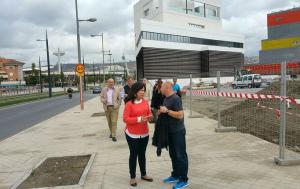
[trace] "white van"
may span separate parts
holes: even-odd
[[[242,88],[246,87],[251,88],[260,88],[262,82],[262,78],[260,74],[248,74],[237,78],[232,83],[232,87],[234,88],[238,88],[238,87]]]

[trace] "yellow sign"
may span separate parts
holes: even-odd
[[[84,76],[85,70],[85,68],[83,64],[77,64],[75,70],[78,76]]]

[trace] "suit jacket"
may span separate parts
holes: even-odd
[[[118,109],[120,106],[122,101],[121,92],[120,88],[115,86],[114,85],[113,100],[114,109]],[[108,95],[107,97],[108,87],[105,87],[102,91],[100,95],[101,99],[102,104],[103,102],[103,107],[106,112],[107,110],[107,101]]]

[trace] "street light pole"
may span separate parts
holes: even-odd
[[[78,9],[77,0],[75,0],[76,17],[77,34],[77,42],[78,58],[78,64],[81,64],[81,56],[80,41],[79,26],[79,22],[81,21],[85,21],[94,22],[98,20],[96,18],[92,18],[85,20],[79,20],[78,17]],[[83,80],[81,75],[80,77],[80,104],[81,110],[84,110],[84,105],[83,92],[83,88],[82,90],[83,86],[82,87]]]
[[[95,70],[94,61],[93,63],[93,78],[94,88],[95,86]]]
[[[104,33],[102,32],[101,34],[95,35],[93,34],[89,36],[93,37],[97,37],[98,36],[102,38],[102,56],[103,70],[103,81],[105,84],[105,73],[104,58],[105,54],[104,47]],[[99,77],[100,79],[100,74],[101,66],[99,66]]]
[[[84,91],[86,91],[86,70],[85,68],[83,79],[84,87]],[[83,55],[83,64],[85,67],[85,60]]]
[[[50,72],[50,62],[49,51],[48,38],[47,29],[46,31],[46,42],[47,56],[47,60],[48,74],[48,78],[49,94],[50,99],[52,96],[52,80]]]
[[[76,15],[76,19],[77,33],[77,49],[78,53],[77,51],[78,57],[78,64],[81,64],[81,56],[80,41],[79,26],[78,11],[77,0],[75,0]],[[83,92],[82,87],[82,76],[80,76],[80,104],[81,110],[84,110]]]
[[[52,96],[52,82],[50,70],[50,64],[49,51],[48,38],[47,29],[46,32],[46,39],[44,40],[39,39],[36,41],[45,41],[46,43],[47,59],[48,76],[48,86],[49,98],[53,97]]]
[[[105,57],[104,52],[104,34],[102,33],[101,37],[102,35],[102,56],[103,60],[102,58],[103,68],[103,83],[105,84],[106,83],[105,76],[105,72],[104,59],[104,55]]]
[[[39,69],[40,69],[39,73],[39,77],[40,89],[41,93],[43,93],[43,87],[42,80],[41,76],[42,78],[41,64],[40,55],[39,57]]]
[[[109,49],[109,54],[108,54],[110,57],[110,74],[111,72],[111,55],[112,55]]]

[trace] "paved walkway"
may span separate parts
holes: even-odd
[[[25,173],[39,162],[46,156],[62,156],[92,153],[96,153],[95,160],[87,177],[84,187],[60,187],[63,188],[116,189],[133,188],[129,186],[128,159],[129,153],[123,131],[124,125],[120,114],[118,133],[118,142],[114,143],[108,138],[108,131],[105,116],[90,117],[95,113],[104,112],[98,98],[95,98],[85,103],[85,110],[81,112],[78,106],[60,114],[33,127],[0,143],[0,189],[8,188],[18,181]],[[235,133],[227,133],[223,134],[215,133],[216,121],[206,118],[198,118],[190,119],[186,118],[187,138],[187,143],[190,167],[189,165],[190,189],[300,189],[300,166],[281,167],[274,164],[273,159],[278,153],[278,147],[272,144],[247,134]],[[153,177],[155,181],[150,184],[139,179],[137,188],[144,189],[156,188],[163,189],[173,188],[173,186],[161,183],[161,179],[169,175],[171,168],[170,160],[166,151],[162,152],[162,157],[156,157],[155,148],[149,144],[147,154],[147,170],[149,175]],[[154,125],[150,125],[152,134]]]

